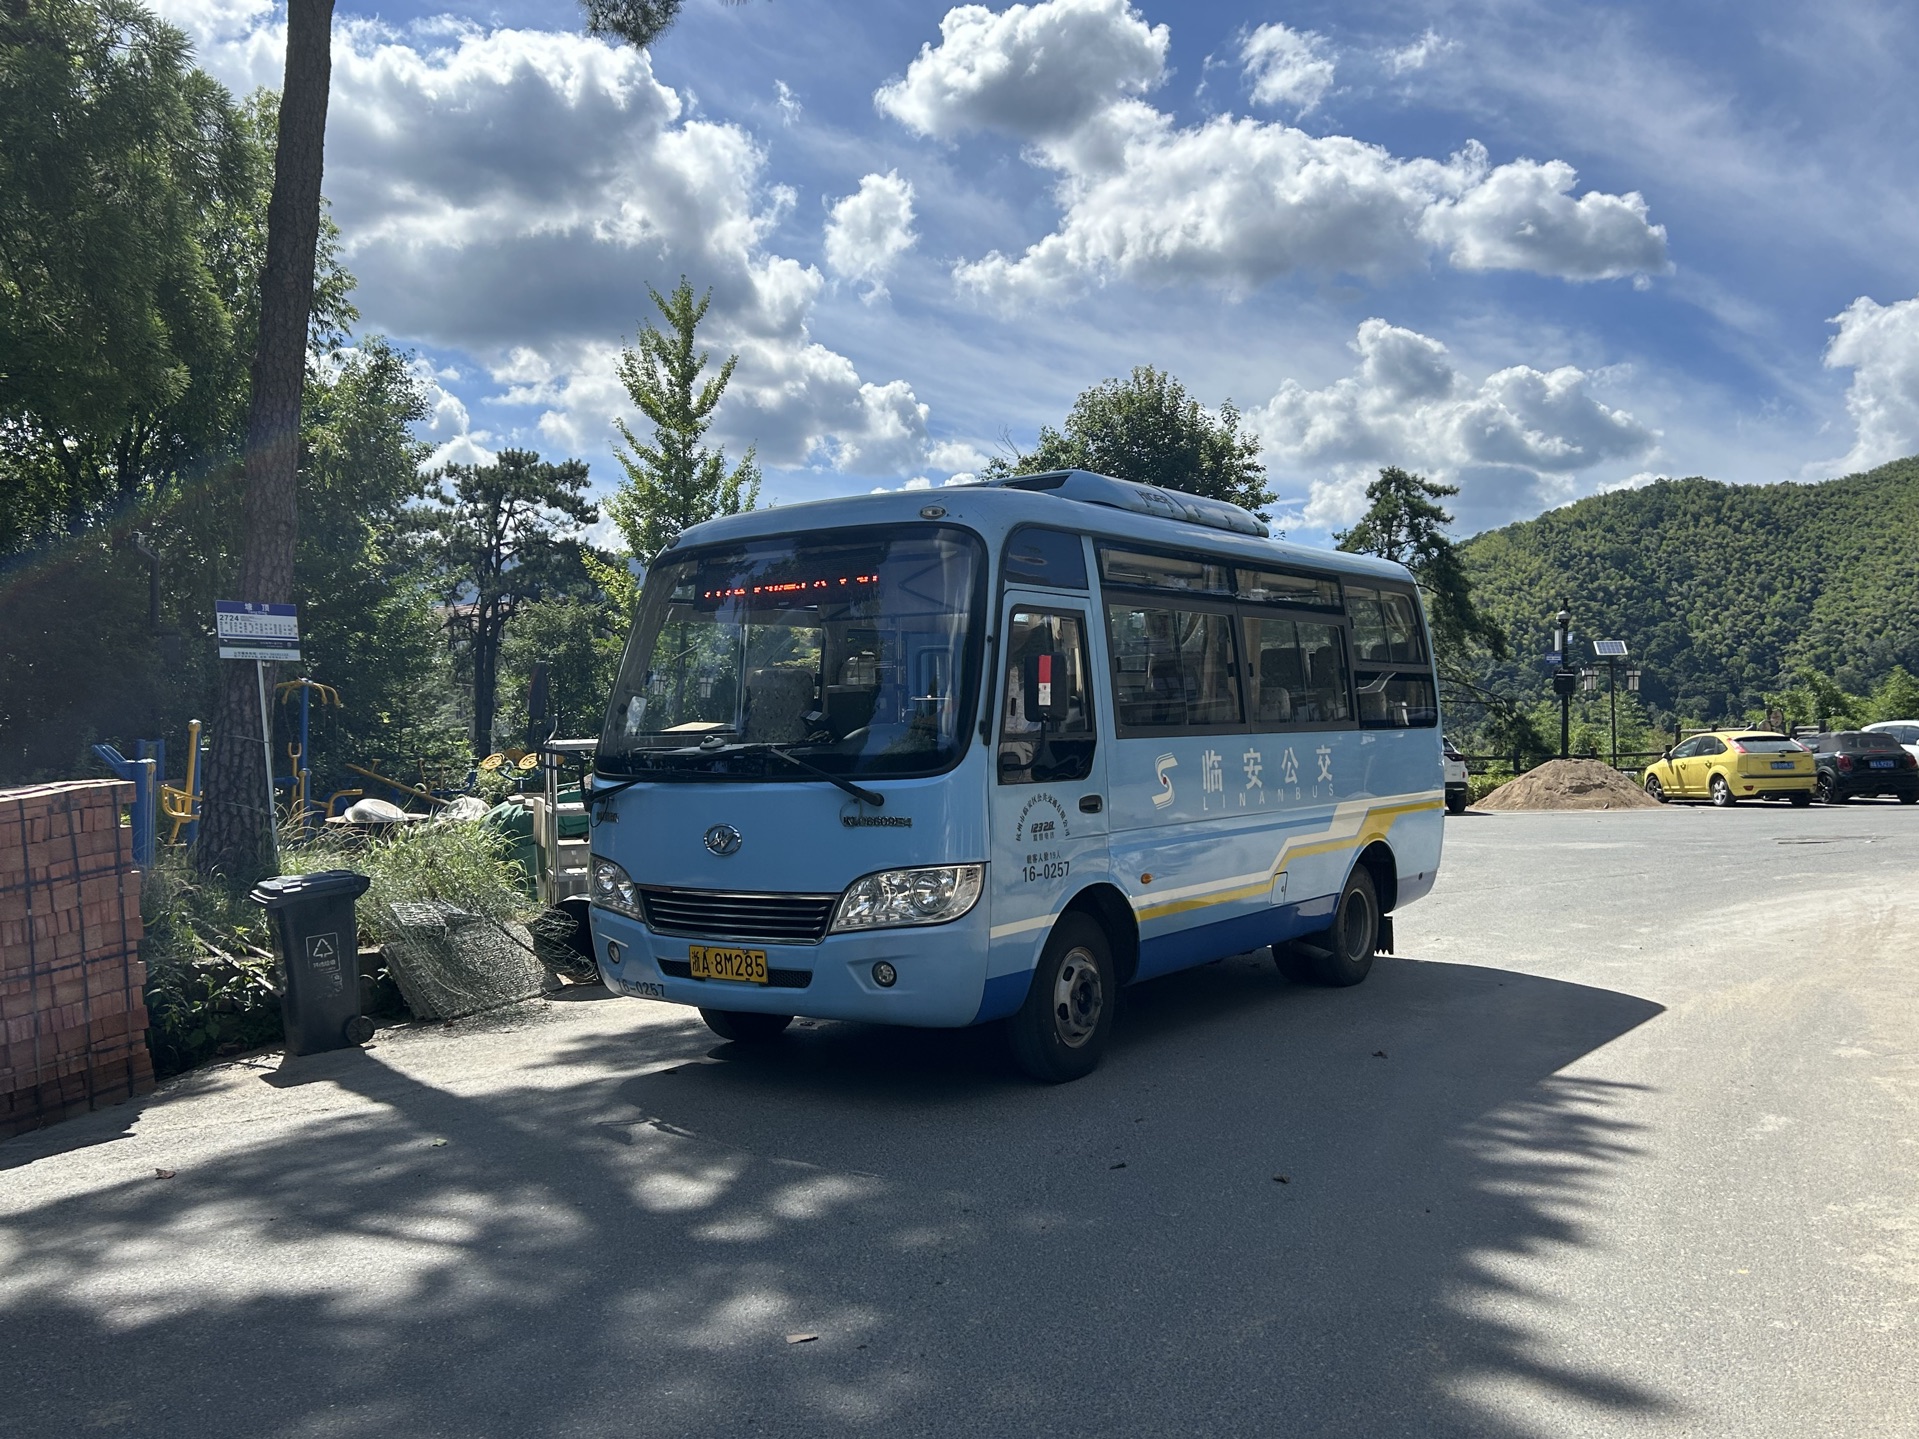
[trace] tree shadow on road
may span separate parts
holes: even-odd
[[[543,1081],[456,1096],[358,1051],[297,1061],[287,1077],[336,1086],[380,1105],[314,1121],[166,1182],[112,1186],[0,1220],[0,1307],[14,1380],[0,1391],[0,1433],[126,1432],[147,1435],[515,1435],[687,1433],[1165,1433],[1476,1436],[1535,1433],[1483,1398],[1488,1386],[1535,1408],[1626,1424],[1674,1406],[1617,1374],[1547,1361],[1503,1260],[1576,1247],[1635,1161],[1634,1091],[1563,1071],[1660,1011],[1625,994],[1495,970],[1385,959],[1361,990],[1330,992],[1285,986],[1267,965],[1243,957],[1139,988],[1105,1067],[1083,1083],[1047,1090],[1014,1078],[990,1034],[814,1025],[761,1053],[713,1043],[678,1025],[559,1042]]]

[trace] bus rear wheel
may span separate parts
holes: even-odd
[[[1026,1001],[1018,1012],[1006,1021],[1008,1039],[1018,1065],[1028,1076],[1045,1083],[1063,1083],[1081,1078],[1097,1067],[1110,1037],[1117,996],[1116,974],[1106,933],[1089,915],[1074,912],[1063,915],[1054,928],[1035,971]]]
[[[792,1022],[793,1016],[703,1008],[698,1011],[709,1029],[722,1039],[741,1044],[763,1044],[778,1038]]]
[[[1345,988],[1362,982],[1371,970],[1378,941],[1380,912],[1376,889],[1370,873],[1364,866],[1355,866],[1341,892],[1331,928],[1313,937],[1313,975],[1320,984]]]

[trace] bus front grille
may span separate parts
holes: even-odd
[[[730,892],[642,887],[640,891],[647,926],[656,933],[699,939],[750,941],[795,944],[816,944],[823,938],[839,896],[829,895]]]

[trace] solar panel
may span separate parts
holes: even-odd
[[[1593,642],[1593,650],[1597,657],[1613,657],[1622,658],[1627,657],[1628,652],[1626,643],[1618,640],[1598,640]]]

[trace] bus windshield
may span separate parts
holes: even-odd
[[[806,779],[806,769],[783,760],[779,750],[802,758],[811,769],[850,779],[934,774],[957,762],[975,705],[977,618],[983,590],[982,546],[975,536],[949,526],[846,530],[770,538],[664,556],[648,574],[636,624],[616,682],[596,762],[601,773],[656,778]]]

